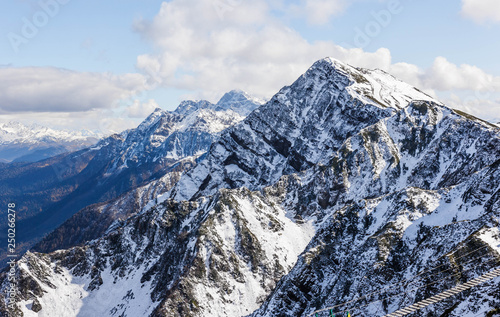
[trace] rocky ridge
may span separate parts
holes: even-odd
[[[6,204],[12,201],[20,202],[17,217],[19,229],[24,233],[20,237],[21,251],[31,247],[42,237],[58,227],[80,210],[96,203],[103,203],[121,196],[132,190],[158,180],[168,173],[183,172],[201,159],[210,146],[218,137],[222,130],[241,121],[244,117],[235,111],[240,107],[258,107],[249,100],[247,104],[232,103],[230,99],[226,103],[219,103],[234,110],[215,110],[215,105],[205,101],[191,101],[196,108],[188,114],[183,114],[157,109],[136,128],[103,139],[94,145],[76,152],[61,155],[35,163],[16,163],[0,167],[1,171],[0,200]],[[238,95],[236,91],[228,95]],[[2,259],[5,254],[2,247]],[[125,212],[120,218],[130,212]]]

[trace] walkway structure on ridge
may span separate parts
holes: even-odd
[[[462,292],[473,287],[483,283],[487,281],[500,276],[500,268],[498,268],[470,281],[457,286],[451,289],[428,298],[424,300],[399,310],[390,314],[383,316],[386,317],[402,317],[435,303]]]

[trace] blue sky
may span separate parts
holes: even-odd
[[[66,5],[60,5],[59,13],[49,20],[47,24],[39,28],[38,35],[27,43],[20,46],[18,52],[13,51],[8,37],[3,35],[0,48],[2,63],[8,62],[16,66],[52,66],[61,67],[78,71],[93,71],[97,72],[108,71],[119,73],[133,72],[136,56],[150,49],[148,43],[142,40],[139,33],[133,31],[132,26],[134,19],[142,17],[152,19],[157,12],[162,1],[144,0],[130,0],[120,1],[116,0],[92,1],[70,0]],[[12,1],[3,5],[0,26],[4,33],[9,32],[20,34],[23,26],[23,18],[32,19],[34,14],[42,9],[38,1]]]
[[[184,98],[217,100],[224,92],[233,89],[241,89],[259,97],[268,98],[280,88],[292,82],[316,60],[326,56],[332,56],[358,67],[381,68],[435,96],[452,107],[460,108],[487,120],[500,121],[500,64],[499,60],[500,2],[493,0],[418,0],[297,0],[293,1],[273,0],[173,0],[169,1],[147,0],[37,0],[16,0],[2,3],[0,14],[0,121],[15,120],[40,123],[70,129],[96,129],[117,131],[134,126],[157,106],[171,111]]]

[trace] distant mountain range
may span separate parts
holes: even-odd
[[[44,233],[60,224],[41,220],[72,217],[40,242],[36,252],[27,251],[17,264],[16,274],[19,296],[10,312],[19,316],[153,316],[237,316],[270,317],[343,315],[381,317],[436,295],[442,300],[418,311],[412,316],[498,316],[500,304],[500,278],[490,277],[477,286],[447,298],[448,291],[500,267],[500,129],[494,125],[449,107],[411,86],[382,71],[357,68],[327,57],[315,63],[308,71],[261,106],[237,91],[225,96],[218,105],[202,102],[183,102],[175,112],[156,111],[136,129],[103,140],[94,147],[71,154],[72,160],[65,161],[65,156],[17,169],[0,183],[29,181],[23,172],[43,181],[24,187],[24,194],[59,193],[65,207],[44,209],[31,224],[45,223]],[[5,292],[10,286],[6,272],[0,278],[0,311],[7,312]],[[235,105],[243,105],[252,112],[240,112]],[[76,168],[60,168],[79,161]],[[46,168],[45,174],[32,176]]]
[[[60,154],[75,151],[95,144],[102,136],[98,133],[85,130],[77,132],[72,132],[61,130],[57,130],[34,124],[28,126],[16,121],[0,124],[0,162],[34,162]]]
[[[198,134],[202,131],[209,133],[209,140],[221,130],[238,122],[263,102],[259,99],[250,96],[242,91],[233,90],[225,94],[216,105],[206,101],[183,101],[173,113],[181,115],[182,120],[177,121],[169,138],[174,139],[177,144],[170,145],[170,149],[162,153],[167,158],[177,159],[174,168],[159,179],[155,179],[116,198],[109,201],[88,206],[77,213],[52,232],[32,249],[42,252],[48,252],[81,244],[102,236],[111,225],[125,220],[138,212],[157,197],[171,189],[180,178],[183,172],[194,166],[199,159],[199,155],[207,150],[211,143],[198,139],[186,140],[185,136],[180,137],[184,141],[179,141],[178,134],[184,134],[190,131]],[[138,128],[151,126],[161,117],[168,115],[168,113],[157,108]],[[190,150],[190,145],[201,147],[197,150]],[[170,144],[164,140],[164,145]],[[156,129],[155,134],[160,130]],[[164,150],[164,146],[159,149]]]
[[[185,101],[173,112],[157,109],[136,128],[102,139],[93,146],[33,163],[13,163],[0,167],[0,201],[5,204],[12,201],[17,202],[19,207],[17,216],[20,233],[18,242],[22,244],[23,249],[29,248],[46,234],[55,229],[81,209],[93,204],[105,202],[116,198],[132,190],[163,178],[166,174],[182,172],[199,160],[218,137],[222,130],[244,119],[244,114],[260,105],[245,96],[243,92],[232,91],[225,95],[217,105],[204,101]],[[3,258],[5,254],[5,246],[0,246]],[[189,103],[189,112],[185,109]],[[242,98],[248,101],[242,103]],[[7,211],[3,210],[0,215]]]

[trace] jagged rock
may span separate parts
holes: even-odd
[[[40,312],[42,309],[43,308],[37,299],[34,299],[31,307],[31,310],[36,313]]]

